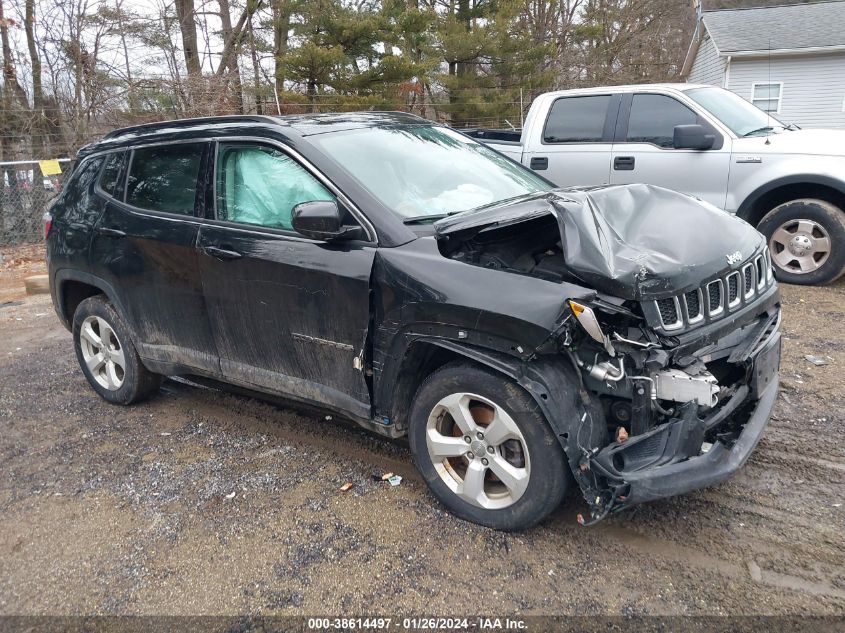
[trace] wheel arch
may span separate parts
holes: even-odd
[[[114,305],[131,330],[131,325],[126,320],[125,313],[114,288],[106,281],[87,272],[70,269],[61,269],[54,274],[55,299],[54,303],[56,311],[63,325],[68,329],[72,328],[73,317],[77,307],[86,298],[102,294]]]
[[[416,390],[426,377],[448,363],[461,360],[472,362],[514,380],[528,392],[547,421],[570,459],[568,438],[577,431],[583,413],[586,409],[579,392],[579,378],[563,356],[545,356],[530,360],[525,360],[499,352],[452,340],[426,337],[420,337],[410,342],[399,365],[390,391],[391,400],[380,407],[402,431],[407,431],[407,419]],[[573,412],[572,416],[566,416],[562,412]]]
[[[747,197],[738,208],[736,215],[756,227],[766,214],[779,205],[792,200],[807,198],[819,199],[832,203],[845,213],[845,182],[826,176],[815,174],[805,174],[785,177],[774,180],[758,188]]]

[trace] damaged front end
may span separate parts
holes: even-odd
[[[578,519],[586,525],[633,504],[682,493],[723,481],[744,464],[762,434],[776,398],[780,355],[780,297],[763,238],[748,224],[680,194],[644,185],[564,192],[442,221],[437,228],[446,256],[478,265],[594,287],[592,297],[567,297],[561,321],[535,356],[557,355],[571,365],[578,377],[581,408],[573,420],[573,411],[550,412],[572,469],[588,504],[591,516]],[[560,235],[549,237],[549,216],[553,216]],[[542,248],[525,249],[526,240]]]
[[[580,326],[567,328],[560,348],[580,371],[586,410],[577,426],[574,445],[569,446],[570,465],[589,505],[591,517],[581,522],[594,522],[622,508],[645,501],[678,494],[723,481],[745,462],[765,427],[777,393],[777,372],[780,355],[779,310],[777,291],[773,281],[767,281],[757,301],[726,322],[703,325],[699,330],[669,336],[632,313],[624,316],[607,314],[602,308],[571,302],[571,319]],[[599,324],[598,337],[593,333],[595,323]]]

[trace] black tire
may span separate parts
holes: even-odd
[[[419,388],[413,401],[410,418],[409,440],[415,464],[433,493],[452,513],[465,520],[503,531],[523,530],[540,522],[559,506],[567,491],[571,476],[562,448],[534,400],[519,385],[505,377],[472,364],[462,362],[447,365],[430,375]],[[426,436],[429,416],[442,399],[454,393],[469,393],[486,398],[507,413],[521,432],[530,463],[528,483],[520,497],[508,506],[498,509],[482,508],[467,502],[448,486],[437,470],[429,453]]]
[[[757,226],[758,230],[765,235],[772,257],[773,269],[778,280],[785,283],[803,285],[821,285],[833,282],[845,272],[845,212],[836,206],[826,201],[811,199],[800,199],[781,204],[766,215]],[[797,272],[799,268],[797,259],[786,267],[778,263],[776,255],[785,249],[781,243],[772,239],[779,228],[786,226],[797,230],[797,223],[801,220],[808,220],[818,225],[826,232],[830,242],[830,251],[817,269],[803,273]]]
[[[82,370],[91,387],[104,399],[112,404],[128,405],[148,397],[159,389],[162,377],[149,371],[141,362],[124,321],[111,304],[102,294],[85,299],[80,303],[74,314],[72,331],[76,356]],[[116,343],[112,346],[122,350],[124,363],[120,377],[122,381],[119,387],[110,389],[102,385],[94,375],[85,360],[81,335],[83,323],[90,317],[102,318],[114,332]]]

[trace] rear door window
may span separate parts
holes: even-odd
[[[694,112],[674,98],[662,95],[650,94],[634,94],[632,102],[626,141],[633,143],[650,143],[665,148],[673,148],[674,136],[674,129],[675,125],[694,124],[698,122],[697,116]]]
[[[292,211],[295,206],[304,202],[336,199],[316,178],[289,156],[274,148],[257,145],[246,146],[221,144],[217,164],[217,219],[226,221],[257,225],[275,229],[292,230]]]
[[[544,143],[580,143],[599,142],[603,141],[606,116],[612,97],[611,95],[591,95],[587,96],[558,98],[553,104],[546,122],[543,137]]]
[[[205,147],[205,143],[183,143],[179,144],[140,148],[133,151],[127,184],[126,202],[141,209],[185,215],[194,215],[198,177]]]

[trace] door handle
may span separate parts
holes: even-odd
[[[548,157],[532,157],[530,161],[530,168],[533,170],[544,170],[548,169]]]
[[[118,229],[111,228],[107,227],[98,227],[97,232],[101,235],[113,237],[125,237],[126,233]]]
[[[218,259],[225,260],[232,260],[241,258],[242,254],[236,251],[221,248],[213,246],[206,246],[201,249],[202,251],[207,254]]]
[[[613,166],[614,170],[625,170],[627,171],[634,170],[635,166],[635,157],[631,156],[618,156],[614,158]]]

